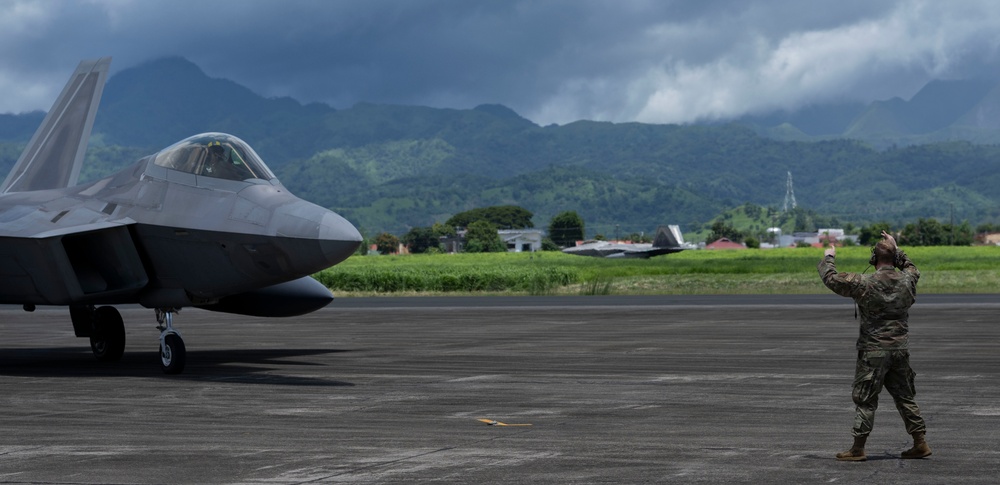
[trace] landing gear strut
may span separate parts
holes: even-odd
[[[178,310],[173,308],[163,309],[155,309],[158,324],[157,329],[161,331],[160,340],[160,354],[162,369],[165,374],[178,374],[183,371],[186,361],[186,350],[181,336],[172,326],[172,315]]]

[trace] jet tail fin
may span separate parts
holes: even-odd
[[[671,225],[667,226],[658,226],[655,238],[653,242],[653,247],[681,247],[684,243],[683,237],[678,225]]]
[[[105,57],[95,60],[85,60],[80,63],[61,93],[0,188],[0,193],[17,192],[61,188],[76,185],[109,69],[111,58]]]

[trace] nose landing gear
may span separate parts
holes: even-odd
[[[172,327],[172,316],[179,309],[171,308],[164,309],[156,308],[156,317],[158,324],[157,329],[161,331],[160,340],[160,352],[161,364],[163,372],[167,374],[178,374],[183,371],[186,361],[186,351],[181,334]]]
[[[103,362],[119,361],[123,356],[126,340],[126,335],[122,317],[119,311],[111,306],[75,305],[70,307],[70,314],[75,333],[79,337],[89,337],[92,351],[96,359]],[[176,308],[157,308],[155,311],[158,324],[157,329],[161,331],[159,342],[159,353],[163,372],[167,374],[179,374],[184,370],[186,362],[186,349],[181,335],[172,325],[172,315],[180,310]]]

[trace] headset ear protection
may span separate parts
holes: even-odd
[[[875,248],[876,247],[872,246],[871,251],[871,255],[869,261],[869,265],[871,266],[875,266],[877,261],[875,253]]]

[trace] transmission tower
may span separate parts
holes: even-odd
[[[797,205],[794,193],[792,175],[790,171],[787,172],[786,193],[783,206],[783,212],[787,212],[790,205],[792,209],[795,209]]]

